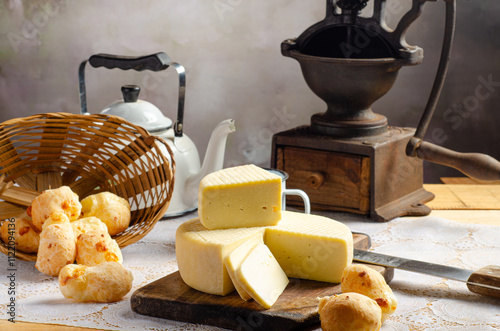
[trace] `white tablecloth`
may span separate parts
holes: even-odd
[[[110,304],[88,303],[78,303],[64,298],[59,290],[57,279],[42,274],[34,268],[34,262],[15,261],[16,320],[21,321],[79,326],[110,330],[219,330],[218,328],[184,323],[139,315],[131,311],[129,299],[134,291],[177,270],[174,247],[175,229],[184,221],[197,215],[193,213],[184,217],[158,222],[153,231],[140,241],[123,249],[124,264],[134,275],[133,289],[122,301]],[[345,223],[353,230],[371,235],[373,251],[470,269],[478,269],[487,265],[500,265],[500,227],[463,224],[432,217],[416,219],[398,219],[385,223],[373,223],[359,216],[339,213],[324,213]],[[399,302],[396,312],[384,323],[382,330],[500,330],[500,300],[485,297],[469,292],[463,283],[419,274],[396,270],[394,278],[390,284]],[[10,300],[8,279],[5,275],[0,281],[0,309],[2,318],[7,320],[7,304]],[[2,254],[0,261],[1,274],[8,275],[8,259]]]

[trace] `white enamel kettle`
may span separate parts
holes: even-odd
[[[81,114],[87,114],[84,70],[87,62],[94,67],[105,67],[109,69],[118,68],[124,70],[135,70],[140,71],[144,70],[159,71],[164,70],[171,66],[175,68],[179,77],[179,91],[177,120],[175,124],[168,118],[154,105],[139,98],[140,87],[136,85],[128,85],[122,86],[123,100],[114,101],[100,113],[118,116],[144,128],[150,133],[164,139],[172,150],[176,164],[175,179],[173,194],[165,217],[173,217],[193,211],[197,208],[199,183],[204,176],[211,172],[222,169],[226,142],[228,134],[235,131],[234,121],[230,119],[220,122],[213,131],[209,140],[203,164],[200,165],[199,153],[194,143],[183,131],[183,122],[185,91],[185,70],[183,66],[177,63],[172,62],[164,52],[140,57],[128,57],[104,54],[92,55],[88,60],[81,63],[79,70]]]

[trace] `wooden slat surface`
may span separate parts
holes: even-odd
[[[440,177],[441,181],[445,184],[459,184],[480,185],[496,185],[500,184],[500,181],[483,181],[466,177]]]
[[[85,328],[81,327],[65,326],[50,324],[41,324],[37,323],[23,322],[15,321],[15,323],[10,322],[6,320],[0,320],[0,330],[5,331],[56,331],[54,330],[61,331],[81,331],[98,330],[96,329]]]
[[[430,184],[425,184],[423,188],[435,194],[435,199],[425,204],[433,210],[500,210],[500,185],[476,185],[460,184],[452,185]]]

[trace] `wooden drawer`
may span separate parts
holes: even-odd
[[[316,150],[285,146],[279,146],[276,151],[279,159],[280,168],[289,174],[287,182],[287,188],[296,189],[301,189],[309,195],[312,207],[316,209],[343,210],[356,213],[367,214],[370,208],[370,157],[328,151]],[[302,205],[302,199],[290,195],[287,199],[288,205]]]
[[[274,134],[271,161],[271,167],[286,171],[290,176],[287,182],[287,188],[303,189],[310,197],[313,210],[321,209],[335,211],[344,211],[366,215],[374,221],[388,221],[396,217],[408,215],[417,216],[430,214],[430,209],[423,204],[435,196],[423,189],[423,163],[421,159],[408,157],[405,152],[408,142],[414,135],[415,129],[408,128],[389,127],[387,133],[360,139],[345,139],[316,134],[307,125]],[[304,204],[296,196],[287,200],[292,205],[300,206]]]

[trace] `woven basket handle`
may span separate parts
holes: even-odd
[[[94,68],[104,67],[108,69],[116,69],[141,71],[148,70],[158,72],[166,69],[170,66],[174,67],[179,77],[179,87],[178,108],[177,121],[174,125],[174,135],[179,137],[183,135],[183,124],[186,82],[185,71],[184,67],[178,63],[172,62],[168,55],[164,51],[149,55],[136,57],[105,54],[102,53],[93,55],[87,61],[83,61],[80,65],[79,70],[79,80],[80,96],[81,114],[88,114],[86,97],[85,76],[85,67],[87,62]]]

